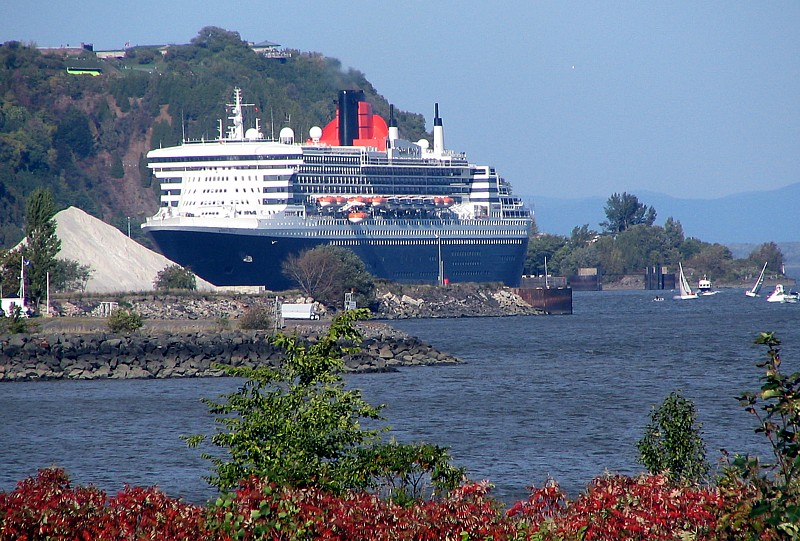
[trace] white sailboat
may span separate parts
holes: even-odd
[[[757,280],[751,289],[745,292],[745,296],[746,295],[750,297],[755,297],[759,296],[759,292],[763,284],[764,280],[765,271],[767,266],[767,262],[766,261]]]
[[[674,296],[674,299],[684,300],[693,299],[697,299],[698,297],[697,293],[693,292],[685,276],[681,263],[679,263],[679,287],[680,295]]]

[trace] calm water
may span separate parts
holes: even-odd
[[[396,373],[349,376],[349,384],[361,388],[369,402],[386,404],[384,415],[400,441],[426,441],[449,446],[456,464],[466,466],[472,479],[488,479],[496,485],[495,495],[508,502],[525,497],[527,486],[554,478],[573,496],[605,470],[629,474],[639,472],[635,447],[652,409],[674,390],[696,402],[710,461],[716,462],[721,447],[733,453],[767,453],[762,440],[753,434],[754,420],[739,407],[735,395],[758,389],[760,372],[754,364],[764,358],[764,350],[751,344],[758,331],[775,330],[784,341],[783,356],[786,372],[800,370],[800,305],[773,305],[734,290],[693,301],[652,302],[652,292],[575,293],[572,316],[554,316],[403,321],[395,325],[464,360],[459,366],[406,368]],[[64,467],[76,483],[97,485],[113,494],[127,484],[157,485],[169,494],[200,503],[215,495],[202,478],[210,465],[179,439],[180,434],[212,433],[214,424],[200,400],[235,390],[239,382],[231,379],[0,383],[0,490],[11,490],[17,481],[48,465]]]

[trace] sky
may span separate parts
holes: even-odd
[[[596,1],[592,0],[510,1],[461,0],[386,2],[351,0],[346,2],[246,0],[203,2],[184,0],[140,0],[123,6],[107,0],[46,1],[42,0],[3,0],[0,41],[16,40],[41,46],[92,43],[96,50],[118,49],[125,45],[186,44],[206,25],[237,32],[248,42],[272,41],[290,49],[319,52],[361,72],[397,108],[425,115],[430,130],[435,102],[439,104],[448,149],[466,152],[471,162],[495,166],[519,195],[572,198],[609,197],[612,193],[650,191],[681,198],[716,198],[739,193],[771,190],[800,182],[800,4],[795,0],[755,1],[751,0],[646,2],[638,0]]]

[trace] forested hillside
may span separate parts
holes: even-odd
[[[151,148],[176,144],[182,139],[216,138],[219,119],[225,117],[224,104],[230,102],[233,86],[241,86],[246,102],[255,104],[264,134],[278,133],[288,123],[298,135],[306,136],[311,125],[323,126],[333,117],[339,89],[362,89],[378,114],[388,119],[389,104],[358,70],[343,70],[339,61],[314,52],[288,51],[288,58],[274,59],[255,52],[237,33],[207,26],[188,45],[170,46],[164,56],[152,49],[130,50],[124,60],[99,60],[88,50],[76,59],[44,53],[15,41],[0,44],[0,248],[12,246],[23,237],[25,197],[39,186],[52,190],[58,210],[73,205],[125,230],[130,216],[134,236],[140,235],[138,225],[158,207],[158,191],[145,164],[145,155]],[[414,141],[425,135],[424,116],[395,110],[402,136]],[[68,74],[66,68],[80,66],[101,67],[100,76]]]

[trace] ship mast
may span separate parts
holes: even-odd
[[[234,103],[226,105],[231,108],[231,113],[228,119],[232,122],[228,129],[228,140],[243,140],[245,137],[243,115],[243,107],[254,106],[254,104],[246,104],[242,103],[241,94],[241,89],[238,87],[234,87]]]

